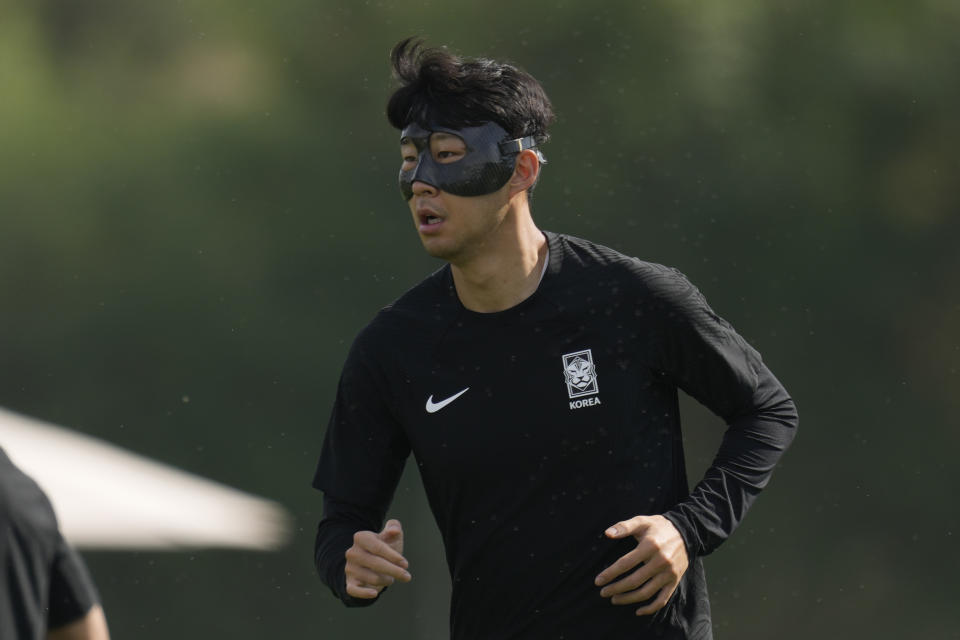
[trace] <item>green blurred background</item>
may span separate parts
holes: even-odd
[[[759,350],[799,403],[802,431],[768,489],[731,540],[707,561],[718,638],[960,638],[956,580],[960,531],[957,412],[960,407],[960,160],[960,4],[950,0],[867,3],[841,2],[511,2],[187,0],[152,3],[123,0],[3,0],[0,17],[0,406],[78,429],[150,457],[281,502],[295,517],[293,540],[279,553],[211,551],[184,553],[87,552],[115,638],[444,638],[450,586],[439,541],[416,475],[405,474],[391,514],[404,520],[414,583],[393,589],[371,610],[346,610],[318,582],[310,558],[321,496],[309,487],[341,364],[353,335],[379,309],[439,264],[423,254],[396,185],[397,137],[382,115],[391,84],[386,54],[405,35],[421,35],[465,54],[511,59],[541,79],[559,114],[533,213],[541,227],[582,236],[682,270]],[[708,465],[723,424],[693,402],[684,402],[691,480]]]

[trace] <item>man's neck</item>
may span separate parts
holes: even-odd
[[[454,281],[459,299],[467,309],[478,312],[487,313],[505,310],[517,305],[535,292],[539,284],[547,256],[547,244],[545,236],[534,224],[528,209],[523,209],[516,214],[508,216],[495,234],[485,246],[469,259],[455,264],[451,263]]]

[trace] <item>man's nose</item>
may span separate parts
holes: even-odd
[[[411,189],[414,195],[421,196],[431,196],[436,195],[439,190],[437,187],[421,180],[416,180],[411,184]]]

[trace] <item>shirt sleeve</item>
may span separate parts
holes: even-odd
[[[49,608],[47,622],[49,628],[54,629],[71,623],[83,617],[99,600],[95,586],[80,555],[60,536],[51,567],[49,601]]]
[[[688,496],[663,515],[677,527],[692,555],[709,554],[732,534],[759,493],[767,484],[778,461],[793,440],[798,426],[798,414],[794,403],[783,386],[763,363],[760,355],[725,321],[714,313],[698,290],[678,271],[661,267],[652,287],[659,307],[656,352],[657,365],[666,377],[725,421],[727,428],[715,458],[702,479]]]
[[[12,632],[15,637],[42,635],[42,629],[54,629],[81,619],[100,600],[93,581],[81,557],[63,538],[52,506],[47,496],[35,481],[14,465],[0,447],[0,575],[0,637],[7,638]]]
[[[318,527],[315,549],[315,562],[321,578],[347,606],[362,606],[374,600],[355,600],[346,594],[343,570],[345,564],[344,553],[352,544],[352,535],[359,530],[379,530],[410,452],[410,444],[396,416],[395,407],[388,383],[389,377],[382,365],[371,355],[374,350],[383,356],[384,350],[369,348],[367,330],[356,339],[345,363],[313,482],[314,487],[324,492],[325,514]]]

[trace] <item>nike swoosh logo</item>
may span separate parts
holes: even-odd
[[[454,401],[469,390],[469,386],[459,392],[445,399],[435,402],[434,403],[432,394],[428,399],[425,408],[428,413],[434,413],[442,409]]]

